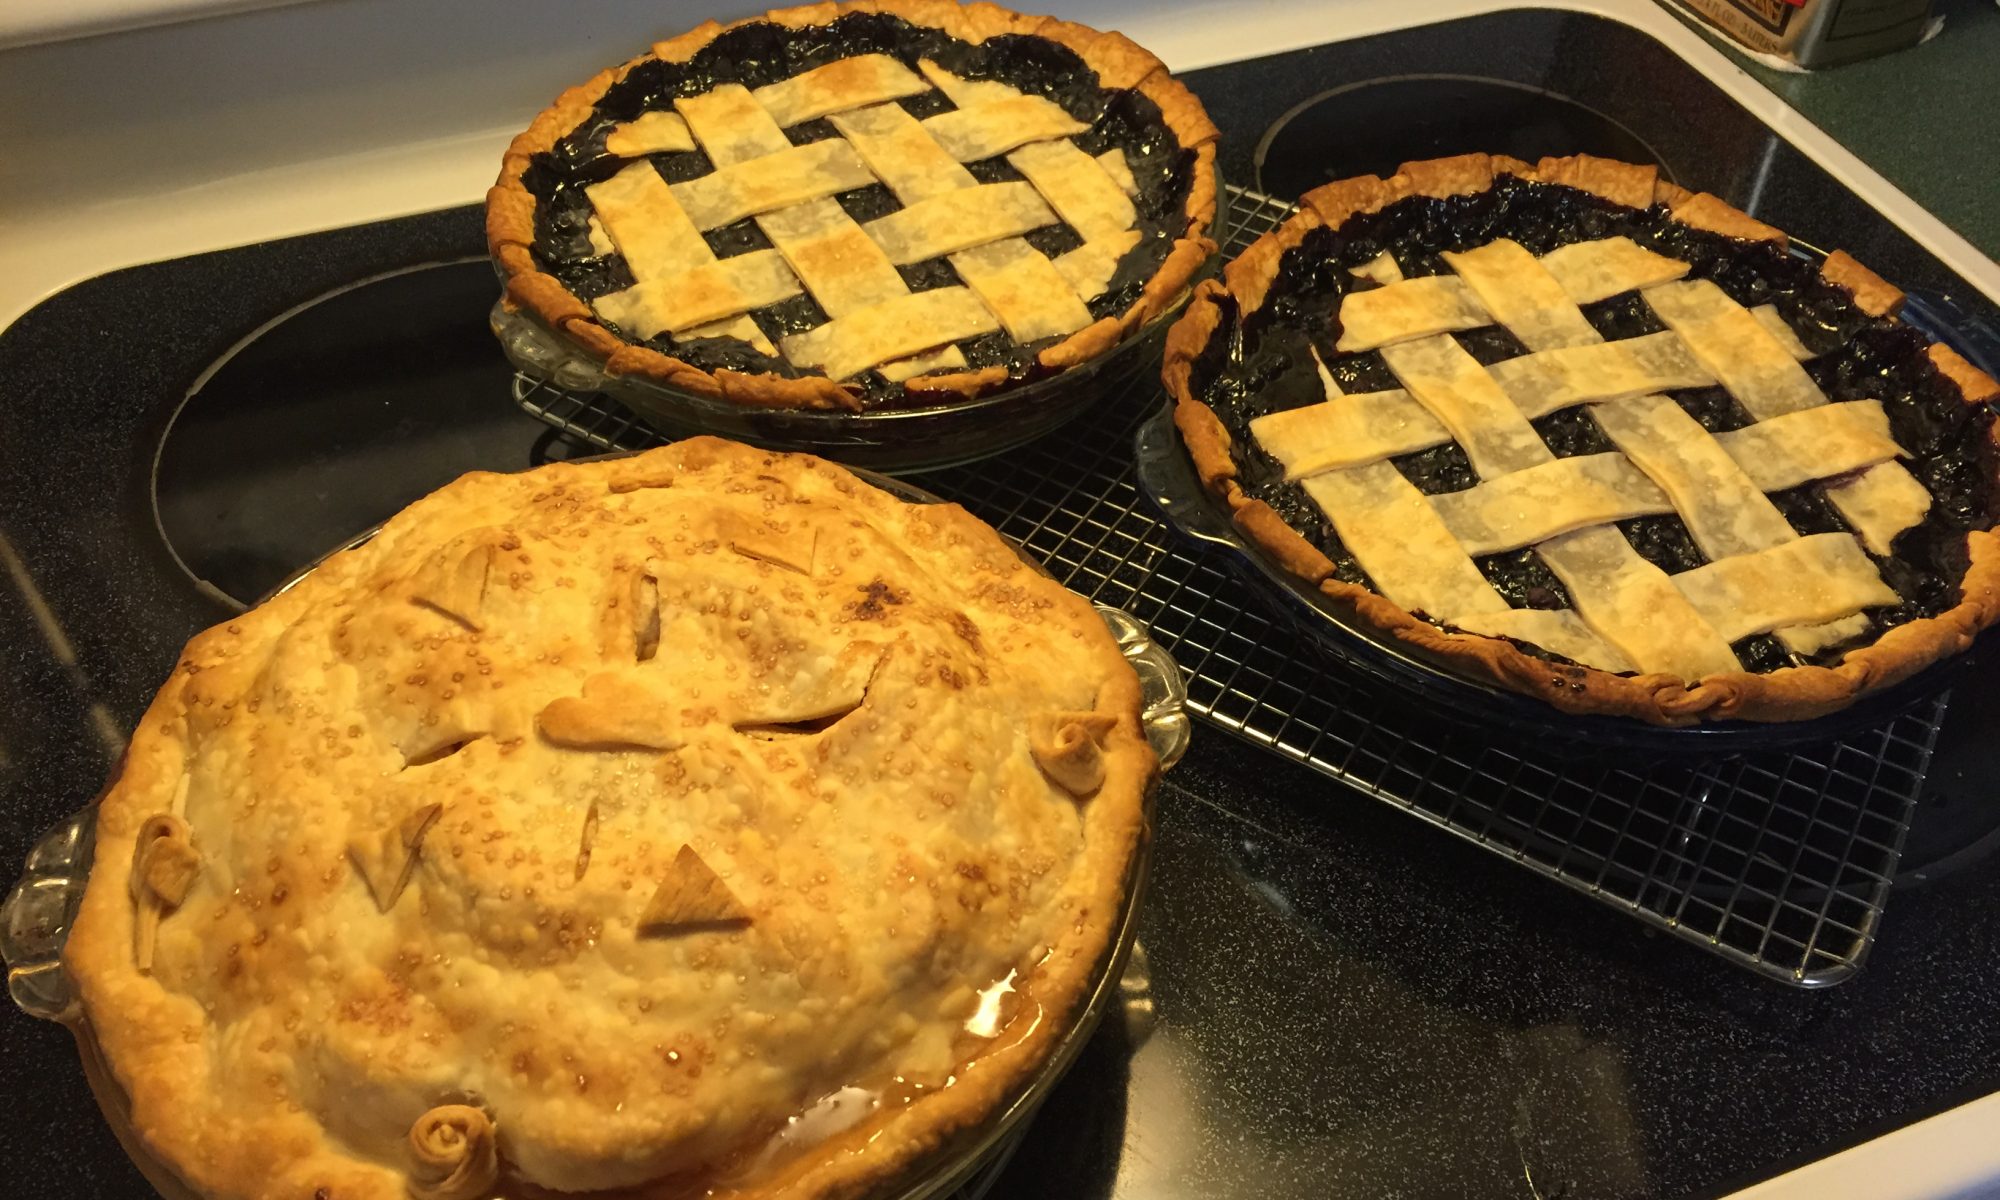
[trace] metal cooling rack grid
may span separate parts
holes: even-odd
[[[1132,477],[1134,435],[1162,401],[1147,356],[1135,355],[1135,368],[1113,380],[1092,415],[1041,441],[986,461],[927,474],[916,482],[966,505],[1033,554],[1072,589],[1144,619],[1187,672],[1190,707],[1209,722],[1766,976],[1803,987],[1836,983],[1856,972],[1873,938],[1947,700],[1941,696],[1880,728],[1807,750],[1680,765],[1633,767],[1528,754],[1411,711],[1376,681],[1299,634],[1288,618],[1267,612],[1220,554],[1176,536],[1143,499]],[[519,405],[581,445],[636,450],[666,440],[613,400],[569,393],[523,375],[514,386]],[[1233,252],[1281,222],[1289,206],[1233,187]]]

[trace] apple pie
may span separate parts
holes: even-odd
[[[1065,1030],[1115,939],[1157,762],[1140,729],[1140,683],[1091,605],[1025,564],[997,534],[956,506],[906,503],[823,461],[699,438],[628,458],[465,477],[415,504],[275,598],[193,640],[148,713],[99,809],[95,864],[64,962],[144,1148],[203,1197],[303,1200],[455,1200],[643,1188],[646,1196],[848,1197],[903,1178],[1018,1092]]]

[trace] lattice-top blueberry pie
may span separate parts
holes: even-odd
[[[1819,263],[1788,253],[1784,235],[1715,199],[1658,180],[1653,169],[1581,157],[1539,163],[1472,156],[1408,164],[1394,177],[1347,179],[1307,194],[1302,210],[1202,289],[1171,335],[1165,373],[1182,435],[1208,487],[1229,504],[1239,528],[1364,621],[1467,669],[1573,710],[1622,713],[1665,724],[1727,718],[1778,720],[1820,715],[1961,649],[2000,612],[2000,543],[1994,535],[1993,379],[1894,319],[1902,294],[1839,251]]]
[[[998,535],[956,506],[907,504],[822,461],[698,438],[625,460],[463,478],[397,515],[365,546],[333,557],[291,590],[194,640],[140,725],[97,817],[96,858],[65,962],[142,1145],[200,1195],[271,1200],[480,1200],[626,1189],[624,1197],[855,1197],[898,1179],[1005,1103],[1063,1036],[1115,938],[1155,761],[1139,726],[1140,683],[1090,604],[1026,565]]]
[[[754,405],[849,409],[957,399],[1060,371],[1100,356],[1177,299],[1213,249],[1215,131],[1197,100],[1148,54],[1118,34],[953,0],[857,0],[781,10],[727,26],[711,22],[568,91],[513,143],[488,202],[489,245],[507,277],[507,298],[606,360],[607,370]]]

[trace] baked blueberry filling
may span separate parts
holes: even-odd
[[[1105,289],[1085,304],[1093,320],[1128,311],[1184,231],[1196,156],[1179,143],[1154,102],[1138,92],[1105,88],[1081,56],[1061,44],[1035,36],[1003,35],[974,44],[884,13],[848,13],[823,26],[790,28],[757,21],[728,30],[680,64],[649,57],[609,88],[586,120],[530,163],[521,180],[536,202],[533,253],[541,267],[587,303],[631,285],[632,277],[619,255],[592,244],[585,187],[609,178],[632,161],[607,152],[605,140],[615,126],[729,82],[761,87],[844,58],[885,53],[914,69],[925,58],[968,80],[998,80],[1054,102],[1089,128],[1072,141],[1092,156],[1119,149],[1136,185],[1138,243],[1120,258]],[[699,367],[798,377],[800,368],[733,338],[632,338],[605,320],[618,335]],[[1015,381],[1046,373],[1035,356],[1058,337],[1022,344],[1003,334],[980,335],[957,343],[971,369],[1002,366]],[[754,220],[747,219],[704,234],[712,250],[724,258],[768,247]],[[694,180],[715,169],[705,154],[696,150],[653,153],[649,162],[670,184]],[[887,189],[877,184],[836,197],[856,222],[878,219],[903,207]],[[820,311],[793,299],[749,314],[765,334],[803,332],[803,316]],[[902,385],[869,370],[849,380],[869,407],[892,406],[906,395]],[[899,267],[912,291],[959,284],[950,262],[939,259]],[[1049,256],[1075,249],[1084,239],[1068,225],[1054,225],[1027,235],[1030,245]],[[953,110],[941,91],[928,90],[898,102],[919,120]],[[1001,157],[966,164],[981,183],[1009,182],[1022,177]],[[789,140],[804,145],[838,134],[824,118],[788,128]]]
[[[1486,192],[1444,199],[1413,197],[1310,233],[1281,257],[1263,304],[1240,323],[1231,298],[1221,297],[1222,321],[1193,367],[1189,385],[1229,429],[1244,491],[1270,505],[1335,563],[1339,578],[1367,581],[1324,517],[1250,434],[1251,420],[1324,399],[1315,353],[1344,392],[1370,392],[1398,387],[1377,353],[1335,352],[1342,298],[1378,285],[1351,272],[1387,251],[1409,277],[1446,270],[1442,252],[1469,250],[1506,237],[1539,255],[1571,243],[1624,235],[1647,249],[1693,264],[1688,278],[1711,280],[1740,305],[1770,304],[1814,356],[1806,370],[1830,401],[1879,400],[1911,472],[1932,497],[1929,513],[1874,561],[1901,603],[1868,609],[1868,642],[1895,625],[1941,613],[1957,604],[1967,563],[1964,533],[1991,525],[1995,511],[1991,406],[1973,405],[1928,361],[1926,339],[1898,322],[1870,316],[1819,275],[1817,263],[1773,245],[1742,242],[1682,225],[1662,206],[1631,210],[1575,189],[1502,177]],[[1568,603],[1560,584],[1531,548],[1475,560],[1485,576],[1514,607],[1562,607]],[[1671,575],[1707,563],[1680,517],[1670,514],[1621,521],[1619,527],[1640,555]],[[1449,444],[1391,460],[1403,476],[1427,495],[1458,491],[1478,482],[1460,446]],[[1558,457],[1605,452],[1613,446],[1583,408],[1570,408],[1537,420],[1534,428]],[[1819,482],[1770,495],[1781,514],[1801,535],[1850,530]],[[1585,318],[1607,340],[1658,333],[1665,327],[1641,297],[1630,293],[1584,307]],[[1667,393],[1711,433],[1741,429],[1752,419],[1725,389],[1705,386]],[[1486,364],[1518,355],[1518,341],[1495,327],[1453,335],[1472,357]],[[1802,662],[1768,634],[1734,644],[1747,670],[1768,671]],[[1822,649],[1810,662],[1836,662],[1851,642]]]

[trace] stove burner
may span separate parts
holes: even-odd
[[[172,418],[157,452],[152,495],[159,529],[180,564],[201,584],[245,606],[315,559],[467,470],[527,468],[537,433],[508,400],[511,372],[484,320],[497,288],[490,263],[482,259],[424,266],[359,281],[285,313],[252,334],[204,372]]]
[[[1503,153],[1531,162],[1546,156],[1585,153],[1631,162],[1658,163],[1668,179],[1676,176],[1657,151],[1617,120],[1560,94],[1524,84],[1475,76],[1423,73],[1366,80],[1321,93],[1292,108],[1264,133],[1254,153],[1257,190],[1288,199],[1333,180],[1364,174],[1389,175],[1403,162],[1471,152]]]

